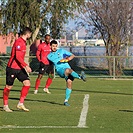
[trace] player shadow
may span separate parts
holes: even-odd
[[[118,110],[121,112],[130,112],[131,113],[132,112],[133,114],[133,110]]]
[[[73,93],[75,91],[76,92],[80,92],[93,93],[100,93],[109,94],[122,95],[130,95],[128,96],[132,95],[133,95],[133,94],[128,93],[116,92],[111,92],[99,91],[85,90],[77,90],[73,89]],[[51,91],[52,89],[55,90],[63,90],[64,91],[66,89],[62,88],[50,88]]]
[[[122,95],[129,95],[129,96],[133,95],[133,94],[127,93],[113,92],[97,91],[87,90],[74,90],[73,88],[73,91],[78,92],[85,92],[90,93],[88,92],[93,93],[98,93],[109,94]],[[50,90],[63,90],[63,91],[66,89],[62,88],[50,88]],[[16,90],[16,88],[14,91],[13,87],[11,91],[17,92],[21,92],[21,87],[23,86],[17,86],[20,87],[20,90]],[[35,87],[31,86],[29,92],[29,93],[33,93],[34,88]],[[3,88],[0,88],[0,90],[4,91],[3,90]],[[39,88],[44,88],[42,86]]]
[[[3,107],[0,107],[0,111],[3,111]]]
[[[17,89],[13,90],[15,89],[11,89],[12,92],[20,92],[21,91],[21,87],[20,90],[15,90]],[[0,88],[1,91],[2,89],[2,92],[4,88]]]
[[[32,102],[33,101],[38,102],[42,102],[52,104],[60,105],[61,106],[65,106],[62,104],[51,101],[39,100],[29,99],[25,99],[25,101],[29,101]],[[11,97],[8,99],[15,100],[19,101],[21,99],[17,98],[13,98]],[[3,98],[1,97],[0,97],[1,100]]]
[[[133,95],[133,94],[127,93],[114,92],[110,92],[98,91],[85,90],[72,90],[75,91],[85,92],[96,93],[100,93],[109,94],[122,95],[130,95],[128,96],[132,95]]]

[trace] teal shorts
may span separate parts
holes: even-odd
[[[57,70],[56,69],[57,74],[62,78],[63,78],[67,77],[65,75],[65,70],[68,68],[61,68]]]
[[[65,78],[65,72],[67,68],[61,68],[57,70],[56,69],[57,74],[62,78]]]
[[[66,82],[69,78],[72,82],[74,79],[74,77],[70,74],[69,76],[65,76],[65,73],[66,69],[69,69],[67,68],[61,68],[57,70],[56,69],[57,74],[62,78],[65,78]]]

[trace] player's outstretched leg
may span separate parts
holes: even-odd
[[[78,74],[74,71],[72,71],[71,74],[74,78],[81,79],[80,75]]]
[[[75,78],[82,79],[85,83],[86,79],[85,74],[82,70],[81,75],[78,74],[74,71],[72,71],[71,75]]]
[[[81,71],[81,76],[80,76],[83,81],[86,82],[86,78],[85,73],[84,71]]]

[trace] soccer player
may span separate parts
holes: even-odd
[[[52,63],[47,59],[47,55],[49,54],[51,50],[50,45],[50,38],[51,38],[49,34],[46,34],[45,37],[45,42],[44,42],[40,44],[39,44],[36,55],[37,58],[40,63],[39,73],[37,79],[36,78],[35,89],[34,94],[37,94],[41,79],[42,79],[44,73],[47,73],[48,74],[48,78],[45,85],[44,90],[43,88],[44,92],[46,92],[48,94],[52,93],[48,90],[50,89],[48,89],[52,82],[52,80],[54,76],[54,74],[53,63]]]
[[[56,71],[61,78],[65,78],[67,86],[66,91],[65,99],[64,104],[66,106],[70,106],[68,102],[68,101],[70,97],[70,95],[72,91],[72,83],[74,79],[74,78],[81,79],[84,81],[86,81],[84,73],[82,76],[81,74],[81,76],[71,69],[70,64],[69,66],[68,61],[72,60],[74,57],[75,56],[71,53],[63,49],[57,49],[58,46],[57,41],[53,40],[50,43],[52,52],[47,56],[49,60],[53,62],[55,66]]]
[[[18,38],[13,45],[11,53],[11,56],[8,62],[6,70],[6,83],[5,87],[3,91],[3,103],[4,105],[3,110],[7,112],[14,112],[9,108],[8,103],[8,99],[11,88],[12,89],[14,82],[14,80],[17,78],[21,83],[22,81],[23,86],[21,90],[21,93],[19,102],[17,106],[18,109],[26,111],[29,111],[29,109],[25,108],[24,103],[24,101],[28,93],[30,86],[30,80],[28,74],[29,73],[32,71],[30,67],[24,62],[24,59],[26,51],[26,40],[30,38],[32,33],[31,29],[27,27],[25,28],[24,28],[22,32],[21,37]]]

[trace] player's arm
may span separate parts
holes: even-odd
[[[22,67],[26,69],[26,71],[30,73],[32,71],[30,67],[25,63],[21,56],[22,55],[22,51],[16,51],[16,57],[17,61],[21,64]]]
[[[23,68],[26,68],[27,72],[31,72],[32,71],[30,67],[25,63],[22,57],[23,51],[22,53],[21,46],[20,44],[16,46],[16,60],[20,63]]]
[[[41,46],[39,44],[36,54],[36,58],[37,58],[40,63],[41,61],[41,55],[40,57],[41,51]]]
[[[49,62],[52,62],[53,64],[53,61],[50,55],[51,55],[51,53],[47,55],[47,60],[48,58]]]
[[[61,59],[60,62],[67,62],[73,59],[75,56],[72,54],[71,56]]]
[[[64,53],[66,57],[60,60],[60,62],[67,62],[71,60],[76,56],[70,52],[69,52],[65,50],[63,50]]]
[[[71,56],[67,58],[69,61],[73,59],[75,56],[73,53]]]
[[[21,65],[22,66],[24,67],[28,65],[24,62],[24,61],[21,55],[23,54],[22,51],[16,51],[16,58],[17,60]]]

